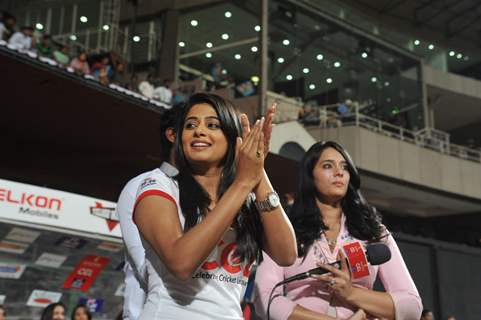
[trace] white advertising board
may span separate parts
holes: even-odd
[[[118,224],[118,218],[115,211],[115,203],[108,201],[66,192],[47,188],[0,179],[0,218],[14,220],[32,224],[37,224],[68,229],[85,232],[116,237],[121,237],[120,228]],[[18,232],[16,232],[14,237],[19,238]]]

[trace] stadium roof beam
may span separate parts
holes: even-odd
[[[450,31],[450,29],[448,25],[447,27],[447,35],[446,33],[447,38],[451,38],[460,33],[466,30],[474,25],[481,19],[481,15],[478,15],[473,18],[474,19],[469,20],[469,22],[465,24],[460,28],[454,31]]]
[[[392,0],[391,3],[388,4],[381,9],[379,11],[380,14],[385,13],[387,13],[394,9],[402,4],[408,0]]]
[[[465,30],[470,27],[474,24],[480,19],[480,15],[476,15],[474,19],[470,20],[460,28],[459,27],[456,31],[452,31],[452,26],[453,22],[461,18],[465,17],[466,14],[474,11],[477,12],[477,11],[481,6],[481,2],[477,2],[470,6],[468,7],[460,12],[459,12],[454,15],[448,20],[446,22],[446,37],[449,38]]]
[[[448,3],[439,9],[434,13],[430,15],[426,18],[421,20],[418,13],[418,9],[415,10],[415,24],[419,27],[421,27],[426,24],[433,19],[442,14],[446,12],[446,10],[452,9],[454,7],[462,3],[463,3],[463,1],[455,0],[452,2]]]

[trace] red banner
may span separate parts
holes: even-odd
[[[89,255],[83,258],[78,264],[74,270],[69,276],[64,283],[63,288],[68,289],[70,288],[86,292],[92,285],[95,279],[101,271],[109,262],[109,258],[97,256]]]
[[[369,275],[369,271],[367,258],[365,254],[364,249],[359,242],[355,242],[343,246],[343,248],[349,263],[349,267],[353,278],[356,279]]]

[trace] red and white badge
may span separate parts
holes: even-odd
[[[369,270],[367,258],[363,247],[360,242],[354,242],[343,246],[344,252],[348,260],[350,270],[351,274],[354,279],[358,279],[362,277],[369,276],[370,273]]]

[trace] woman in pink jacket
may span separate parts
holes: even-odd
[[[270,308],[270,319],[276,320],[329,319],[355,319],[374,318],[404,320],[419,320],[422,309],[421,299],[394,239],[382,224],[376,209],[367,203],[360,193],[360,178],[351,158],[342,146],[332,141],[315,143],[307,152],[302,160],[300,181],[296,199],[290,214],[290,218],[296,233],[299,257],[291,267],[280,267],[264,253],[264,260],[257,269],[256,282],[256,313],[266,320],[271,289],[278,283],[291,276],[322,266],[331,273],[291,282],[284,286],[276,289]],[[384,242],[389,248],[392,256],[389,261],[378,266],[369,266],[369,276],[353,279],[344,262],[340,270],[327,265],[338,260],[345,261],[342,249],[343,245],[358,241],[363,246],[372,242]],[[381,280],[386,292],[372,291],[377,275]]]

